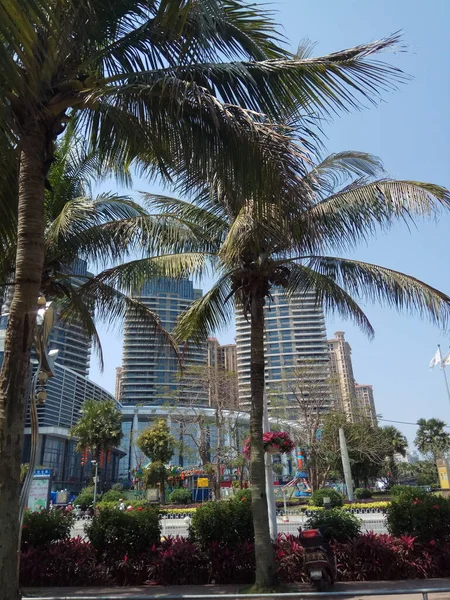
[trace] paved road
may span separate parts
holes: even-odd
[[[236,585],[209,585],[205,586],[168,586],[105,588],[97,587],[75,588],[30,588],[23,590],[23,598],[60,598],[81,599],[85,596],[102,600],[106,597],[111,596],[125,600],[130,597],[157,598],[163,599],[168,596],[179,595],[206,595],[210,598],[221,595],[243,593],[244,589]],[[422,581],[414,580],[398,582],[363,582],[339,583],[334,586],[334,591],[347,591],[351,594],[347,598],[356,600],[374,598],[381,600],[422,600],[422,595],[414,591],[421,588],[438,589],[450,589],[450,579],[445,580],[432,580]],[[304,596],[300,593],[312,591],[308,585],[290,585],[286,586],[290,592],[300,591],[298,600]],[[442,593],[429,593],[429,600],[450,600],[450,592]],[[369,596],[363,593],[364,591],[386,590],[387,594],[382,596]],[[400,596],[389,594],[389,590],[406,589],[408,593]],[[328,596],[329,600],[333,600],[333,596]],[[245,594],[241,597],[245,599]]]

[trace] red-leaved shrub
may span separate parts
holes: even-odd
[[[89,543],[79,538],[59,541],[45,546],[28,549],[22,553],[21,568],[21,582],[23,586],[32,586],[137,585],[152,583],[167,585],[253,583],[255,567],[254,546],[249,542],[229,546],[215,542],[205,548],[186,539],[177,537],[167,539],[143,553],[131,555],[125,554],[119,559],[114,555],[109,556],[99,555]],[[387,535],[377,535],[370,533],[344,543],[333,545],[338,567],[338,578],[343,581],[398,580],[417,578],[450,577],[450,544],[432,540],[428,543],[420,543],[414,538],[405,536],[398,538]],[[303,549],[297,536],[283,534],[278,536],[274,548],[277,576],[282,583],[301,582],[306,580],[303,570]]]
[[[276,566],[276,571],[278,579],[283,582],[290,583],[305,582],[306,578],[303,572],[304,551],[299,538],[290,534],[279,534],[275,543],[274,547]]]
[[[23,586],[43,587],[48,586],[61,586],[108,585],[113,583],[113,579],[103,564],[97,562],[95,551],[89,543],[79,538],[71,538],[46,545],[28,549],[22,552],[20,566],[20,581]]]
[[[421,544],[417,543],[414,538],[404,536],[400,538],[395,538],[388,535],[379,535],[368,533],[344,544],[335,544],[333,547],[336,557],[340,579],[344,581],[361,581],[398,580],[429,577],[431,570],[431,561],[429,551]]]

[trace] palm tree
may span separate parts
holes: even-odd
[[[274,196],[290,174],[289,186],[293,196],[298,188],[297,174],[304,171],[305,150],[294,150],[291,139],[269,119],[299,119],[302,111],[312,113],[316,107],[323,113],[355,107],[403,78],[398,70],[371,59],[372,55],[397,43],[398,35],[320,58],[305,58],[304,51],[294,56],[283,50],[275,24],[266,12],[241,0],[118,0],[111,9],[102,1],[44,0],[0,0],[0,42],[2,71],[0,79],[0,152],[1,176],[0,230],[11,211],[15,179],[11,177],[11,164],[19,169],[17,241],[13,299],[10,307],[0,385],[0,523],[5,539],[17,538],[17,498],[29,357],[44,258],[44,195],[46,176],[54,157],[54,142],[70,120],[90,141],[92,148],[100,150],[102,162],[133,164],[137,159],[144,173],[162,175],[166,181],[182,178],[184,189],[207,192],[214,181],[221,180],[222,191],[231,190],[240,197],[270,188]],[[0,585],[7,600],[18,596],[13,553],[0,546]],[[303,121],[302,133],[306,150],[313,145],[307,119]]]
[[[449,191],[436,185],[407,181],[393,181],[385,178],[380,161],[373,156],[356,152],[345,152],[330,156],[310,171],[302,180],[302,187],[313,199],[310,207],[289,212],[289,202],[277,203],[269,201],[260,209],[251,199],[244,201],[225,194],[199,198],[191,203],[167,197],[151,197],[164,218],[177,220],[191,230],[193,239],[201,246],[200,233],[203,229],[203,243],[206,249],[205,260],[212,264],[219,278],[208,293],[192,304],[179,321],[175,332],[180,340],[194,339],[200,341],[224,325],[234,314],[234,304],[250,322],[251,328],[251,410],[250,425],[251,447],[252,503],[255,532],[256,565],[256,584],[260,587],[270,587],[274,578],[273,558],[268,527],[262,431],[264,383],[264,308],[273,287],[282,287],[290,297],[315,290],[317,302],[347,318],[351,318],[371,337],[374,332],[369,319],[357,303],[359,299],[383,302],[391,306],[428,317],[440,324],[449,316],[450,304],[448,296],[411,276],[384,267],[327,254],[333,250],[344,252],[353,250],[358,242],[366,239],[379,228],[387,228],[398,219],[408,220],[435,212],[450,205]],[[144,258],[140,268],[145,269],[147,264]]]
[[[81,416],[77,423],[71,428],[70,435],[77,439],[77,451],[82,452],[88,449],[96,462],[101,468],[101,454],[107,456],[108,452],[118,447],[123,437],[122,428],[122,418],[121,413],[113,400],[98,401],[96,400],[86,400],[83,404],[81,412]]]
[[[102,286],[94,297],[81,291],[79,282],[88,281],[90,276],[84,277],[74,271],[79,257],[101,266],[122,260],[137,250],[145,238],[157,232],[153,219],[146,209],[129,198],[109,193],[104,193],[92,198],[91,180],[104,175],[98,152],[89,153],[70,128],[65,133],[55,153],[55,160],[48,174],[44,205],[45,229],[45,254],[40,290],[48,300],[56,301],[60,319],[76,319],[93,342],[103,365],[101,343],[97,331],[94,316],[106,319],[110,322],[124,317],[126,311],[134,310],[144,326],[163,337],[165,342],[173,346],[172,338],[162,327],[158,316],[142,304],[107,285]],[[17,207],[0,235],[0,244],[3,250],[3,258],[0,268],[0,280],[4,296],[11,297],[9,287],[14,274],[14,261],[17,245]],[[126,178],[128,173],[123,172],[121,177]]]
[[[395,457],[397,455],[406,456],[408,446],[408,442],[405,436],[394,426],[387,426],[380,429],[385,438],[386,446],[386,459],[389,475],[389,480],[398,483],[398,469]]]
[[[420,419],[417,421],[418,429],[414,443],[420,452],[426,456],[431,457],[434,463],[439,459],[443,458],[445,454],[450,448],[450,435],[446,430],[445,432],[446,423],[440,419],[433,418],[429,419]]]

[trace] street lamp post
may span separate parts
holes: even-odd
[[[95,467],[94,484],[94,490],[93,507],[95,511],[95,509],[97,497],[97,492],[98,472],[98,461],[92,459],[91,464]]]

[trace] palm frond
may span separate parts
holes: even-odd
[[[253,111],[261,112],[281,121],[299,111],[315,112],[327,116],[338,111],[362,108],[364,102],[375,103],[379,98],[380,92],[395,89],[396,83],[407,79],[401,70],[379,61],[372,60],[372,55],[399,45],[400,37],[397,33],[387,38],[321,57],[301,59],[287,57],[261,61],[222,63],[202,63],[185,65],[150,71],[137,76],[133,74],[132,79],[142,89],[149,86],[153,89],[157,82],[186,82],[192,85],[197,84],[224,103],[240,106]],[[128,78],[126,74],[119,74],[114,79],[126,84]]]
[[[306,266],[339,285],[352,296],[372,302],[378,302],[406,312],[418,314],[421,318],[428,317],[433,322],[441,326],[446,327],[450,313],[450,297],[429,285],[409,275],[383,267],[359,261],[336,257],[314,256],[307,259]]]
[[[176,177],[180,182],[179,190],[184,194],[210,193],[213,185],[219,186],[222,193],[238,199],[266,196],[281,198],[281,190],[288,190],[300,205],[305,202],[301,177],[306,171],[307,155],[286,132],[239,107],[223,104],[199,86],[176,82],[176,89],[168,85],[162,90],[158,84],[153,90],[135,85],[119,89],[109,98],[100,102],[97,111],[91,115],[85,113],[85,125],[92,140],[102,140],[101,152],[104,160],[123,161],[128,164],[135,159],[150,176],[158,172],[169,181]],[[142,121],[146,121],[146,127],[142,128]]]
[[[332,278],[311,266],[290,262],[282,264],[287,266],[290,272],[286,293],[290,298],[297,297],[302,298],[306,293],[315,292],[317,304],[323,307],[329,314],[334,312],[344,319],[351,319],[365,333],[371,338],[374,336],[374,330],[367,316],[351,295]]]
[[[83,291],[94,297],[98,286],[108,285],[129,296],[138,296],[144,284],[151,279],[166,277],[171,278],[176,278],[202,277],[205,273],[208,266],[208,256],[204,253],[184,253],[178,254],[148,257],[131,261],[106,269],[91,279],[83,286]]]
[[[379,180],[368,183],[358,181],[341,191],[318,203],[304,212],[292,226],[293,234],[300,241],[296,246],[300,253],[305,252],[316,253],[328,248],[351,249],[359,242],[367,240],[379,228],[384,230],[400,219],[408,223],[414,223],[415,218],[435,216],[442,210],[450,207],[450,191],[442,187],[427,183],[411,181]]]
[[[193,302],[190,306],[179,318],[176,326],[173,332],[174,336],[180,343],[191,341],[194,343],[203,343],[211,333],[219,331],[222,328],[233,318],[234,312],[234,304],[231,292],[231,286],[230,273],[222,273],[211,289],[203,295],[203,297]]]
[[[86,302],[86,298],[82,296],[76,288],[67,280],[64,286],[65,298],[57,302],[60,321],[69,323],[74,322],[81,325],[85,335],[92,340],[94,350],[97,356],[99,363],[100,371],[103,372],[104,366],[104,361],[103,350],[100,337],[97,328],[95,319],[92,311],[92,307]]]
[[[88,335],[95,331],[95,322],[98,320],[111,327],[123,324],[125,318],[135,321],[140,331],[157,340],[162,348],[169,348],[181,363],[182,361],[178,346],[172,334],[163,327],[159,316],[137,299],[130,297],[97,278],[92,278],[78,288],[73,287],[61,313],[61,319],[80,319]],[[97,337],[96,347],[97,351],[101,350],[100,341]]]
[[[345,151],[330,155],[323,160],[308,173],[304,179],[305,183],[309,185],[315,190],[319,197],[323,197],[334,193],[338,187],[343,184],[346,180],[353,178],[374,177],[378,176],[384,172],[383,164],[379,158],[370,154],[356,151]]]

